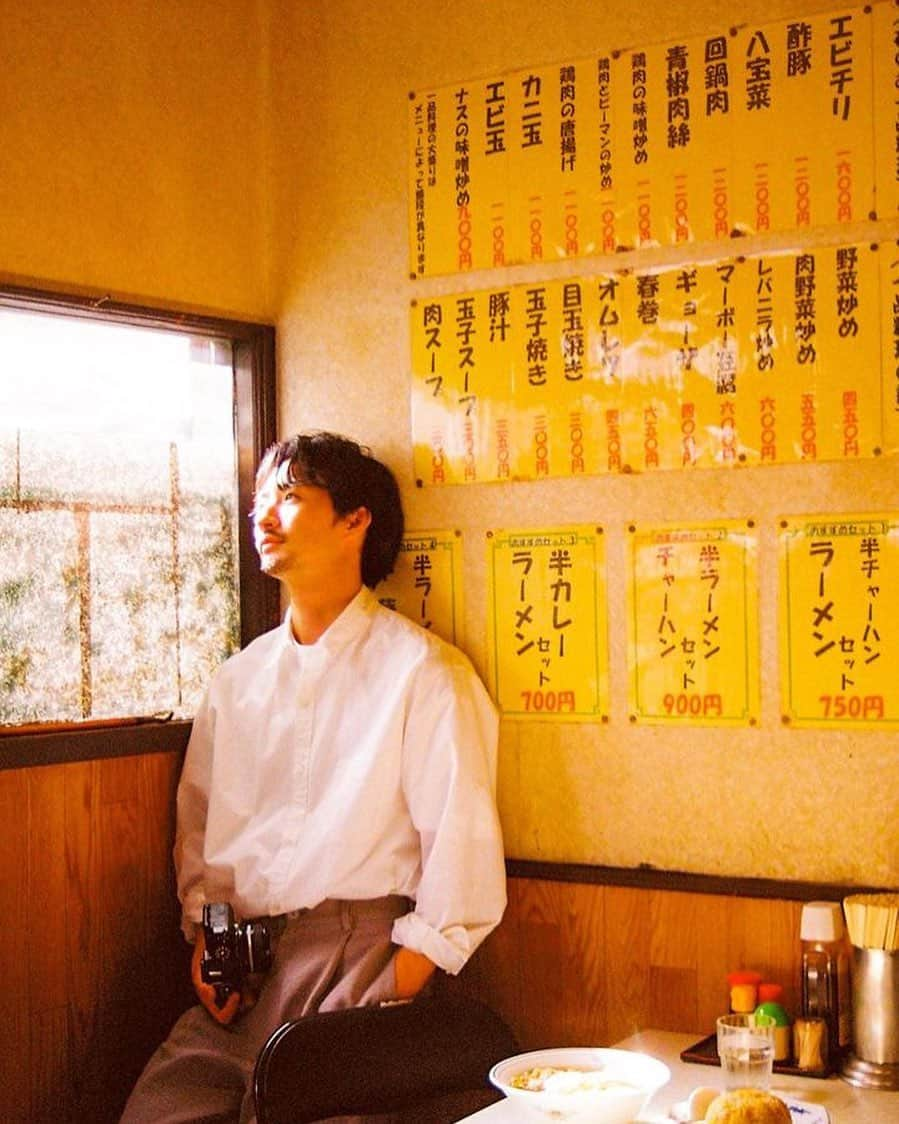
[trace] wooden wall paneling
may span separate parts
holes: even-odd
[[[576,884],[565,886],[558,884],[563,908],[564,984],[562,994],[564,1005],[565,1041],[573,1045],[591,1045],[608,1041],[607,1006],[608,995],[606,954],[604,944],[605,892],[603,887],[589,884]]]
[[[56,1104],[57,1120],[66,1120],[69,1111],[71,1062],[66,1025],[68,997],[66,910],[67,874],[65,864],[65,794],[59,770],[37,767],[27,770],[28,812],[28,900],[30,904],[27,931],[28,938],[30,1043],[32,1118],[38,1120],[48,1119],[44,1114],[51,1105]]]
[[[31,1054],[29,1000],[29,933],[33,917],[28,894],[28,803],[27,777],[23,771],[0,772],[0,882],[0,914],[4,927],[4,939],[0,943],[0,1025],[0,1109],[7,1124],[26,1124],[30,1114],[30,1060]]]
[[[798,979],[798,941],[800,904],[783,900],[757,899],[731,899],[729,903],[727,932],[731,962],[728,969],[747,968],[758,970],[766,979],[784,985],[787,1008],[796,1010]]]
[[[67,884],[67,873],[62,858],[65,853],[65,797],[58,770],[37,768],[27,770],[28,810],[28,898],[30,905],[29,949],[30,1003],[32,1011],[54,1009],[67,1002],[66,945],[67,941],[65,908]]]
[[[174,874],[173,855],[175,815],[175,799],[181,764],[181,755],[153,754],[139,758],[141,806],[146,810],[147,835],[145,859],[149,891],[147,902],[147,924],[150,931],[158,934],[171,933],[173,927],[179,924]]]
[[[647,1027],[667,1027],[701,1036],[713,1032],[716,1016],[728,1009],[727,972],[738,967],[755,967],[784,986],[788,1008],[795,1011],[800,903],[787,900],[742,898],[726,895],[510,878],[507,914],[462,975],[462,985],[501,1012],[519,1036],[523,1049],[548,1044],[569,1044],[577,1041],[605,1045]]]
[[[28,1124],[58,1124],[72,1120],[72,1097],[68,1045],[67,1010],[64,1004],[53,1007],[42,1006],[32,1011],[30,1043],[31,1069],[31,1106]]]
[[[681,1029],[695,1031],[702,1036],[714,1032],[717,1017],[728,1010],[729,996],[727,973],[734,968],[735,964],[728,940],[728,915],[733,899],[700,893],[696,898],[696,924],[701,937],[698,965],[696,1025]]]
[[[606,953],[607,1019],[609,1041],[617,1041],[646,1027],[649,1007],[650,911],[650,894],[645,891],[624,887],[605,887],[604,945]]]
[[[769,922],[771,937],[768,967],[773,981],[781,983],[784,988],[784,1003],[788,1011],[798,1014],[800,1003],[800,981],[801,955],[799,937],[802,903],[789,901],[771,901]]]
[[[176,794],[182,759],[181,755],[155,754],[139,758],[141,805],[146,814],[144,855],[146,891],[146,914],[144,920],[147,935],[146,972],[152,983],[144,1021],[145,1049],[147,1056],[167,1034],[177,1014],[197,1001],[190,980],[190,959],[191,949],[180,930],[180,907],[177,896],[173,857]]]
[[[100,769],[99,778],[100,782],[99,797],[101,805],[138,804],[141,798],[141,768],[142,756],[119,756],[99,759],[97,763]]]
[[[770,951],[769,912],[768,903],[762,899],[734,898],[729,900],[726,919],[727,943],[730,961],[728,971],[739,969],[751,969],[767,974]]]
[[[0,911],[5,927],[0,963],[4,986],[0,990],[0,1120],[5,1124],[115,1124],[128,1091],[146,1060],[190,998],[189,951],[178,930],[171,864],[174,795],[180,763],[178,754],[156,754],[0,771]]]
[[[718,923],[712,932],[716,939],[715,951],[718,958],[718,979],[705,975],[700,988],[700,1009],[702,1028],[711,1034],[716,1016],[727,1010],[729,1002],[728,973],[741,968],[757,970],[769,981],[779,983],[784,987],[784,1005],[794,1014],[798,1008],[799,956],[798,932],[801,903],[782,899],[711,898],[704,911],[717,917]],[[723,932],[724,961],[720,959]]]
[[[100,922],[92,928],[91,941],[97,946],[103,968],[95,990],[81,1078],[76,1087],[75,1120],[91,1120],[93,1124],[114,1124],[142,1067],[185,1005],[180,996],[189,990],[187,946],[180,952],[171,854],[175,789],[181,758],[172,754],[154,754],[95,761],[89,838],[80,842],[83,854],[89,846],[94,874],[91,893],[94,913]]]
[[[52,768],[52,775],[65,783],[65,863],[67,875],[66,902],[68,1002],[68,1030],[72,1065],[71,1074],[74,1119],[92,1119],[82,1110],[88,1090],[102,1082],[98,997],[101,993],[105,964],[102,943],[103,918],[100,897],[101,874],[97,830],[100,821],[99,802],[99,761],[85,761]]]
[[[519,924],[522,964],[518,1029],[526,1048],[536,1048],[564,1041],[564,1022],[565,1016],[562,986],[564,958],[563,928],[565,917],[563,900],[566,888],[560,884],[543,881],[521,882],[518,888]]]
[[[649,939],[649,991],[648,1026],[666,1030],[694,1030],[698,1022],[698,949],[700,941],[697,895],[679,892],[651,891],[649,895],[650,934]]]
[[[103,1004],[119,1001],[134,990],[134,981],[144,962],[147,946],[144,928],[147,891],[144,869],[145,832],[137,776],[139,759],[126,757],[99,761],[100,797],[95,828],[100,857],[99,905],[104,919],[102,938],[104,962],[108,965],[101,981],[100,1000]]]
[[[99,761],[100,797],[96,829],[100,858],[99,906],[103,919],[102,944],[105,968],[99,992],[99,1047],[97,1080],[107,1087],[109,1101],[123,1100],[146,1059],[133,1057],[129,1051],[142,1037],[140,1028],[146,1023],[148,1006],[156,1000],[154,981],[145,975],[149,944],[146,926],[148,892],[145,857],[147,834],[146,809],[141,805],[140,757],[124,757]]]

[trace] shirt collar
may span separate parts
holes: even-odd
[[[354,597],[314,644],[302,645],[294,637],[290,621],[290,610],[288,606],[282,626],[284,645],[294,651],[303,662],[319,662],[334,656],[348,644],[360,636],[368,628],[373,611],[378,603],[372,590],[363,585]]]

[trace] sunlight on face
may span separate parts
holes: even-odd
[[[341,565],[346,553],[346,519],[336,516],[330,495],[326,489],[314,485],[299,483],[279,485],[273,472],[263,483],[256,494],[253,511],[254,537],[262,571],[277,577],[292,575],[317,576],[326,580],[333,568]]]

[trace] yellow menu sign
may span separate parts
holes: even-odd
[[[758,713],[757,537],[750,524],[724,520],[713,524],[630,527],[628,589],[630,711],[633,722],[720,725],[755,725]]]
[[[881,321],[883,326],[881,336],[882,358],[881,376],[883,423],[883,453],[889,455],[899,452],[899,247],[895,244],[887,248],[881,260]],[[899,82],[899,68],[897,68],[897,82]]]
[[[604,538],[600,529],[592,527],[570,527],[535,530],[499,531],[488,533],[489,667],[493,695],[505,717],[569,721],[603,721],[608,714],[608,688]]]
[[[712,29],[709,34],[619,49],[610,43],[592,55],[411,92],[409,99],[409,187],[410,271],[412,278],[616,253],[645,246],[729,240],[733,233],[764,234],[850,224],[875,216],[895,217],[898,194],[895,152],[896,101],[886,92],[895,89],[897,16],[893,3],[879,3],[775,21]]]
[[[410,318],[412,353],[412,424],[416,475],[423,485],[698,467],[847,460],[895,452],[899,444],[899,396],[896,360],[899,278],[895,246],[845,245],[646,271],[557,279],[414,301]]]
[[[798,726],[885,726],[899,723],[899,622],[899,515],[879,514],[798,516],[782,519],[779,540],[781,606],[781,657],[783,721]]]
[[[399,612],[453,644],[461,644],[462,600],[461,563],[461,540],[458,532],[452,531],[411,532],[404,535],[394,572],[377,587],[376,594],[382,604]]]

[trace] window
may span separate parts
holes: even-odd
[[[141,745],[184,744],[191,716],[214,669],[232,652],[275,623],[279,612],[276,585],[259,575],[247,525],[255,464],[274,437],[274,333],[269,327],[8,289],[0,291],[0,723],[0,766],[140,750]]]

